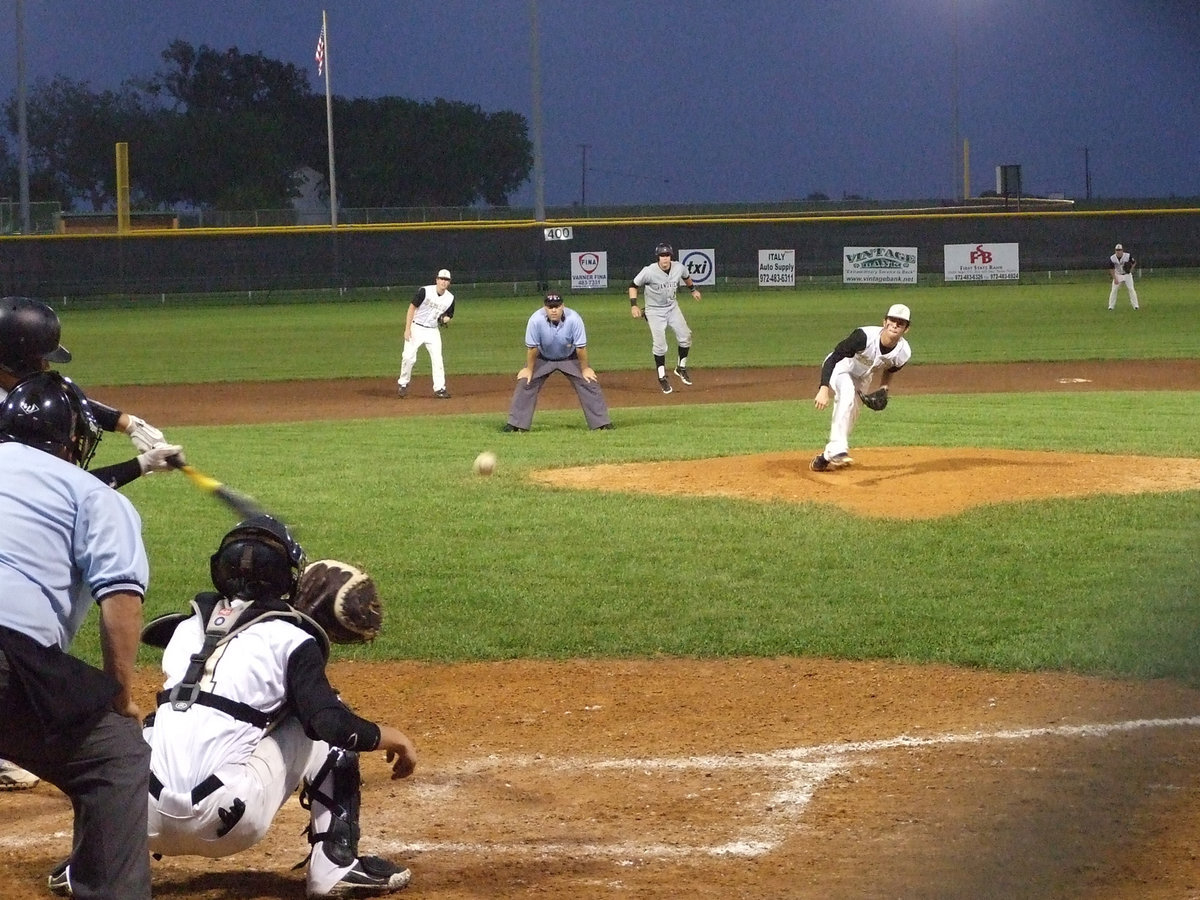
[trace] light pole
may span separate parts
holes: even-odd
[[[578,145],[581,149],[582,154],[581,163],[581,195],[580,206],[581,210],[586,209],[587,164],[587,151],[590,146],[589,144],[581,143]]]
[[[952,64],[952,98],[953,142],[953,195],[955,200],[963,200],[963,195],[960,191],[960,173],[959,164],[960,142],[959,107],[959,33],[958,0],[952,0],[953,33],[952,40],[953,51]]]

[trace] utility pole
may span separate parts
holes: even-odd
[[[582,152],[581,169],[581,196],[580,205],[581,209],[585,209],[587,204],[586,199],[587,173],[587,151],[591,144],[579,143]]]
[[[31,234],[33,230],[31,216],[29,186],[29,158],[27,122],[25,61],[24,30],[24,0],[16,0],[15,8],[16,18],[17,87],[19,196],[22,228],[22,234]]]
[[[1083,149],[1084,153],[1085,171],[1085,198],[1090,201],[1092,198],[1092,191],[1090,169],[1089,148],[1085,146]]]

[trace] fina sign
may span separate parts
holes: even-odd
[[[573,228],[570,226],[560,226],[558,227],[550,227],[544,228],[544,237],[545,241],[552,241],[573,240]]]

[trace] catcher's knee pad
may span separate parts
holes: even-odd
[[[361,796],[361,781],[358,754],[352,751],[332,749],[318,773],[304,789],[301,796],[302,805],[322,806],[331,815],[325,831],[317,832],[310,825],[309,834],[310,845],[323,842],[323,851],[331,861],[340,866],[352,865],[357,858],[360,829],[359,819]],[[314,809],[314,823],[320,811]]]

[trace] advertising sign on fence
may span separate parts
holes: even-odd
[[[917,284],[918,249],[914,247],[843,247],[843,283]]]
[[[760,249],[758,253],[758,277],[760,286],[795,286],[795,249],[764,250]]]
[[[571,254],[571,282],[573,290],[604,288],[608,287],[607,262],[607,251],[601,251],[597,252],[589,251]]]
[[[975,244],[953,244],[944,246],[944,274],[946,282],[975,281],[1019,281],[1019,243],[979,243]]]
[[[684,249],[679,251],[679,260],[695,285],[715,285],[716,281],[715,270],[715,249]]]

